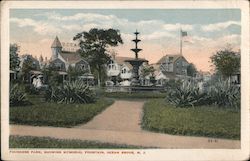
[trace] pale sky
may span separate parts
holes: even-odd
[[[31,54],[38,57],[42,55],[49,58],[51,57],[51,45],[56,35],[58,36],[61,42],[72,42],[73,37],[78,33],[83,31],[87,31],[92,28],[101,28],[105,29],[112,28],[120,30],[124,44],[114,48],[119,56],[134,57],[134,53],[129,50],[135,46],[131,41],[134,37],[133,33],[136,29],[141,33],[138,37],[142,40],[138,46],[143,49],[139,54],[139,58],[146,58],[151,63],[155,63],[163,56],[167,54],[175,54],[179,53],[180,47],[180,27],[183,31],[187,31],[188,36],[183,44],[183,54],[189,62],[194,64],[200,70],[207,71],[211,70],[211,65],[209,57],[214,54],[217,50],[225,48],[228,43],[236,50],[240,49],[241,22],[240,9],[148,9],[80,9],[11,9],[10,14],[10,39],[11,43],[17,43],[20,47],[20,54]]]

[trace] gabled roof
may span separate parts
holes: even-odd
[[[183,57],[185,59],[182,55],[178,54],[174,54],[176,55],[166,55],[161,58],[156,64],[160,64],[164,62],[165,61],[167,57],[173,57],[173,62],[174,62],[181,57]]]
[[[115,62],[120,65],[126,64],[125,65],[130,69],[132,69],[133,68],[131,64],[127,62],[124,61],[127,60],[134,59],[131,57],[124,57],[116,56],[115,58]]]
[[[57,36],[56,37],[54,41],[51,46],[51,48],[59,48],[57,47],[62,48],[61,42],[59,40]]]
[[[71,64],[73,64],[78,62],[82,60],[83,60],[80,55],[79,53],[75,52],[68,52],[62,51],[60,54],[63,59],[67,62]]]

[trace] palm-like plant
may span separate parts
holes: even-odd
[[[73,103],[90,103],[95,101],[96,96],[94,91],[90,89],[88,85],[87,85],[83,82],[79,80],[75,80],[77,81],[67,82],[65,82],[62,86],[56,87],[50,87],[52,88],[48,90],[46,99],[54,102],[70,104]]]
[[[174,88],[168,90],[166,100],[171,104],[177,107],[182,107],[193,106],[197,105],[201,103],[205,100],[205,94],[200,92],[199,88],[195,83],[189,82],[184,82],[181,86],[177,86]]]
[[[15,84],[10,86],[9,96],[9,100],[10,106],[13,106],[22,105],[27,102],[26,95],[24,91],[25,90],[21,88],[18,84]]]

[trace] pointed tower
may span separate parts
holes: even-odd
[[[52,54],[52,60],[54,60],[58,58],[58,54],[61,53],[62,49],[62,46],[57,36],[56,37],[54,41],[51,46]]]

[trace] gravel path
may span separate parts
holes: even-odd
[[[230,149],[240,148],[240,141],[236,140],[222,139],[213,139],[205,137],[178,136],[174,135],[155,133],[141,130],[140,125],[141,115],[142,113],[143,101],[121,101],[119,100],[109,107],[86,124],[77,126],[73,128],[45,127],[17,125],[10,125],[10,134],[13,135],[29,136],[48,137],[52,137],[62,139],[71,139],[90,140],[94,141],[107,142],[119,144],[124,144],[141,146],[148,147],[171,148],[202,148],[219,149],[223,148]]]
[[[87,129],[110,130],[119,131],[141,131],[140,124],[140,122],[142,114],[142,109],[144,102],[142,101],[124,101],[118,100],[120,101],[114,101],[116,102],[100,114],[95,117],[90,121],[86,124],[78,126],[76,126],[76,128]]]

